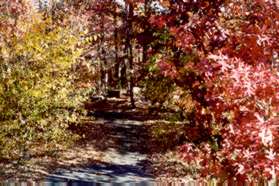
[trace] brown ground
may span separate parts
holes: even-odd
[[[164,114],[160,114],[156,113],[150,114],[144,105],[138,105],[138,109],[130,109],[126,99],[110,99],[98,101],[90,102],[86,104],[86,108],[89,114],[82,124],[70,126],[70,130],[74,133],[78,134],[83,137],[66,150],[57,151],[56,157],[44,155],[33,157],[21,165],[17,162],[2,163],[1,166],[2,173],[0,177],[3,179],[12,179],[16,178],[26,180],[26,179],[41,180],[59,168],[65,170],[69,169],[92,166],[99,163],[103,166],[110,166],[111,162],[109,160],[110,156],[108,153],[110,149],[116,150],[118,154],[133,153],[137,153],[145,157],[140,166],[147,173],[155,179],[183,177],[189,172],[176,155],[173,144],[164,144],[152,135],[152,131]]]

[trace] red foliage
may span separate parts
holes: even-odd
[[[279,4],[275,1],[265,1],[261,0],[255,1],[190,1],[174,1],[167,7],[168,11],[162,15],[155,15],[150,21],[158,28],[168,29],[174,40],[175,52],[182,51],[187,55],[198,56],[183,66],[175,58],[172,63],[160,62],[159,66],[164,74],[180,81],[185,78],[184,84],[192,84],[185,86],[192,89],[193,98],[197,101],[196,113],[194,117],[196,125],[204,125],[204,129],[210,127],[211,134],[208,138],[209,140],[199,144],[187,144],[181,147],[181,153],[186,162],[198,164],[204,176],[211,175],[219,176],[224,175],[245,179],[255,177],[271,178],[279,175],[279,80],[278,66],[279,38]],[[192,82],[189,77],[181,72],[183,68],[189,68],[195,72],[196,78]],[[195,87],[205,87],[205,89],[199,89]],[[188,74],[193,77],[193,72]],[[176,73],[172,73],[174,68]]]
[[[27,1],[21,0],[0,0],[0,30],[1,34],[7,34],[9,35],[16,34],[20,33],[20,29],[18,27],[17,23],[18,19],[23,19],[28,15],[30,8],[30,7]],[[0,38],[1,40],[1,35]]]
[[[186,0],[181,1],[165,0],[156,2],[161,2],[161,11],[150,11],[149,23],[142,21],[139,31],[144,30],[137,41],[147,46],[146,38],[159,39],[154,32],[163,33],[167,30],[169,36],[163,38],[163,42],[154,41],[151,53],[160,52],[164,54],[158,65],[163,75],[170,77],[175,81],[177,85],[190,90],[196,106],[192,124],[199,128],[203,127],[209,136],[200,143],[187,144],[181,147],[181,153],[185,161],[198,165],[203,175],[228,176],[233,176],[243,179],[254,177],[270,178],[279,174],[279,78],[278,70],[279,42],[279,5],[277,1],[271,0],[240,1],[236,0]],[[107,16],[98,16],[98,13],[109,12],[115,7],[114,1],[108,0],[104,1],[94,1],[84,6],[96,27],[92,27],[92,30],[98,33],[105,30],[111,34],[112,22]],[[135,5],[153,1],[133,0],[123,1],[134,7],[142,7]],[[129,15],[129,21],[136,25],[140,14]],[[118,16],[127,16],[126,8],[120,8],[121,10]],[[75,0],[78,7],[83,1]]]
[[[243,178],[250,176],[263,176],[269,178],[279,173],[279,146],[277,142],[279,141],[279,119],[278,115],[279,111],[279,75],[278,71],[272,69],[270,65],[262,63],[252,66],[236,58],[229,58],[221,54],[217,55],[211,55],[208,63],[212,63],[215,68],[209,70],[205,68],[201,69],[204,75],[204,79],[207,86],[207,93],[205,97],[208,104],[206,114],[211,112],[212,118],[212,135],[220,135],[221,139],[214,139],[218,141],[218,148],[213,153],[212,148],[206,148],[202,146],[203,151],[196,150],[195,153],[203,153],[195,156],[202,164],[205,160],[212,163],[219,168],[215,171],[209,170],[217,176],[221,170],[230,170],[230,174]],[[188,146],[182,148],[183,156],[189,161]],[[208,167],[200,165],[202,170],[207,171]],[[208,160],[204,154],[210,154],[212,155]],[[204,153],[204,148],[207,149]]]

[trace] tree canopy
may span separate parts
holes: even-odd
[[[172,109],[182,114],[180,119],[187,120],[187,129],[196,134],[178,149],[182,159],[190,165],[194,165],[202,176],[236,177],[243,180],[258,177],[270,179],[279,175],[279,114],[279,75],[278,71],[279,55],[279,5],[277,0],[240,1],[236,0],[185,0],[181,1],[167,0],[125,0],[121,1],[107,0],[102,1],[94,0],[84,1],[76,0],[55,2],[50,8],[36,10],[26,1],[0,0],[0,125],[0,150],[2,158],[11,155],[18,157],[22,150],[22,146],[27,149],[37,142],[61,141],[68,135],[67,130],[69,123],[74,122],[79,118],[80,110],[86,98],[85,93],[94,88],[94,94],[109,95],[109,91],[125,89],[130,97],[131,107],[136,107],[134,87],[141,87],[143,96],[154,105]],[[20,146],[15,150],[11,150],[15,146]]]

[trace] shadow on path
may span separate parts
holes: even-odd
[[[91,141],[94,146],[96,150],[103,151],[112,148],[122,154],[129,152],[137,152],[141,154],[151,154],[155,152],[161,152],[167,149],[159,149],[156,144],[155,140],[152,136],[150,130],[151,125],[146,125],[144,122],[148,120],[157,120],[161,117],[154,115],[150,115],[147,110],[141,109],[142,108],[130,110],[126,102],[113,100],[108,101],[104,101],[96,103],[92,103],[87,105],[87,110],[89,111],[89,115],[94,118],[94,120],[85,122],[80,126],[71,126],[71,130],[84,138],[80,140],[80,146],[85,142]]]
[[[75,166],[75,168],[64,168],[55,170],[47,179],[52,181],[71,180],[76,180],[100,182],[129,182],[152,181],[154,176],[150,173],[150,163],[147,157],[148,154],[152,153],[152,149],[156,149],[156,146],[152,147],[151,138],[148,126],[144,124],[144,121],[148,119],[154,119],[154,116],[147,115],[146,113],[141,110],[130,110],[127,105],[123,102],[112,101],[108,102],[104,101],[105,102],[94,103],[87,105],[90,117],[94,117],[94,120],[85,122],[85,123],[79,126],[71,126],[70,129],[74,132],[84,137],[79,142],[79,146],[86,146],[91,145],[96,150],[102,152],[103,155],[100,161],[93,161],[92,163],[83,165]]]
[[[139,163],[134,165],[119,164],[115,164],[104,162],[98,161],[100,162],[94,162],[94,164],[84,167],[74,168],[70,170],[66,169],[61,169],[56,171],[55,173],[48,177],[48,181],[73,181],[94,182],[98,182],[96,183],[102,182],[117,183],[134,182],[149,181],[153,181],[152,176],[144,171],[141,166],[141,161],[137,162]]]

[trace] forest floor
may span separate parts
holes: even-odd
[[[1,174],[3,179],[12,179],[16,178],[25,180],[68,181],[112,182],[133,182],[167,180],[178,181],[182,179],[186,179],[185,177],[189,172],[179,159],[172,145],[167,146],[163,145],[154,137],[150,131],[161,119],[160,114],[150,114],[147,109],[142,106],[135,109],[130,109],[126,99],[109,99],[86,104],[86,108],[89,112],[89,115],[82,125],[74,126],[70,128],[74,133],[78,134],[83,137],[78,141],[69,149],[59,152],[56,158],[49,156],[35,157],[30,159],[27,164],[21,165],[6,164]]]

